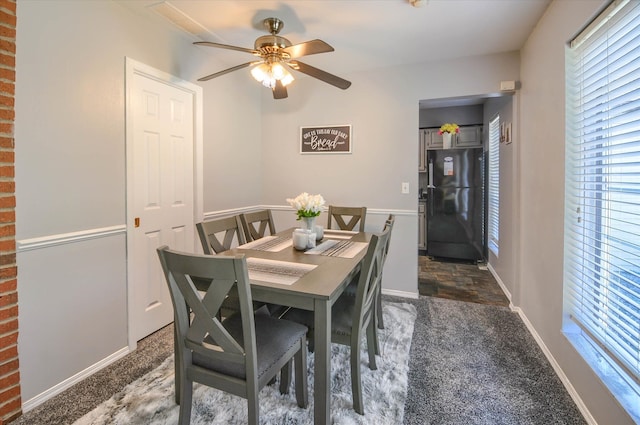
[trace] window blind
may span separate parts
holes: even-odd
[[[500,118],[499,115],[489,122],[489,145],[488,190],[488,227],[489,247],[497,256],[499,253],[499,156],[500,134]]]
[[[640,381],[640,11],[639,2],[615,1],[601,16],[599,20],[588,27],[588,33],[578,37],[568,52],[567,109],[565,248],[564,260],[565,311],[570,317],[620,370],[637,385]]]

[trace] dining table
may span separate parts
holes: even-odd
[[[314,311],[314,350],[315,356],[313,393],[314,407],[314,424],[329,424],[331,420],[331,334],[332,306],[359,271],[371,237],[371,233],[325,229],[322,241],[317,241],[316,247],[304,250],[297,250],[292,243],[293,228],[251,242],[220,253],[219,255],[231,255],[244,254],[246,258],[253,300]]]

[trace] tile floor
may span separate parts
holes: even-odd
[[[491,305],[508,306],[509,302],[490,271],[481,269],[477,264],[469,262],[450,260],[433,259],[427,256],[419,255],[418,260],[418,266],[419,294],[422,295]]]

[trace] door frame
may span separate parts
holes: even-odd
[[[130,207],[133,203],[133,183],[131,178],[133,171],[133,127],[131,123],[133,118],[131,90],[131,83],[136,75],[151,79],[184,91],[190,92],[193,96],[193,184],[193,198],[194,202],[193,209],[194,213],[193,224],[203,220],[203,92],[202,87],[127,57],[125,57],[125,136],[126,158],[126,198],[127,292],[127,337],[129,350],[135,350],[137,343],[132,333],[133,307],[133,287],[129,279],[133,274],[133,269],[137,266],[132,259],[133,249],[133,240],[132,233],[135,228],[134,221],[135,215]],[[194,253],[197,248],[197,238],[194,238]]]

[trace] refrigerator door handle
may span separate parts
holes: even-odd
[[[434,170],[433,163],[433,159],[430,159],[428,163],[428,183],[427,187],[429,190],[428,202],[429,212],[429,216],[433,218],[434,212],[433,204],[434,200],[434,192],[433,190],[435,187],[433,183],[433,176],[434,178],[433,171]]]
[[[434,213],[434,206],[433,208],[434,199],[433,188],[430,188],[430,192],[428,201],[429,209],[429,216],[432,217],[433,217]]]
[[[433,184],[433,162],[431,159],[428,164],[428,185],[427,187],[431,189],[435,188],[435,186]]]

